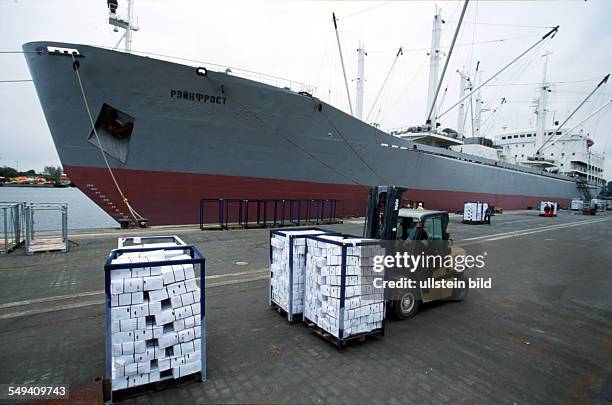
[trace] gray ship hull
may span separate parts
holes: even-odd
[[[104,162],[92,131],[71,55],[46,52],[48,46],[77,49],[81,55],[75,57],[89,106],[111,168],[120,186],[134,208],[154,224],[197,223],[199,198],[254,198],[336,199],[344,201],[344,214],[363,215],[367,201],[367,191],[370,185],[393,184],[408,188],[407,199],[425,201],[425,207],[457,211],[469,200],[479,200],[508,209],[535,206],[543,199],[555,200],[565,204],[580,194],[573,179],[523,167],[501,163],[443,149],[416,144],[390,135],[360,121],[314,97],[208,69],[205,76],[199,75],[194,67],[84,45],[44,42],[26,43],[23,48],[45,116],[64,169],[79,188],[116,219],[128,217],[126,208]],[[106,122],[117,122],[118,130]]]

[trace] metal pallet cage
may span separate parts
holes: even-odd
[[[318,334],[336,345],[340,348],[344,348],[347,342],[351,340],[363,340],[368,336],[375,335],[384,336],[385,328],[385,318],[384,314],[386,309],[384,297],[381,299],[383,315],[381,321],[381,327],[364,332],[352,333],[348,333],[344,328],[344,319],[346,306],[347,290],[347,272],[349,249],[359,248],[369,246],[380,246],[380,241],[369,239],[365,239],[358,236],[342,234],[337,234],[333,235],[321,235],[307,236],[307,240],[312,240],[324,243],[339,248],[341,253],[340,266],[340,289],[338,318],[339,326],[338,336],[337,337],[320,327],[314,319],[309,319],[306,315],[306,307],[303,316],[303,321],[312,328]],[[328,239],[327,236],[332,236],[341,240]],[[308,253],[308,243],[306,249]],[[350,240],[355,239],[360,241]]]
[[[68,207],[67,203],[29,203],[25,205],[25,246],[27,255],[31,255],[37,253],[53,251],[68,252]],[[36,221],[37,215],[41,215],[44,213],[53,215],[57,214],[59,217],[59,229],[53,230],[36,230]]]
[[[6,255],[24,243],[24,225],[25,203],[21,202],[0,202],[0,216],[3,225],[0,243],[0,255]]]
[[[175,379],[171,369],[164,372],[160,372],[159,381],[152,382],[132,387],[116,390],[112,388],[113,374],[112,369],[113,353],[111,308],[120,308],[111,306],[111,272],[129,269],[142,269],[160,266],[193,265],[196,275],[200,280],[199,286],[200,292],[199,312],[200,322],[200,347],[195,349],[201,352],[200,365],[200,371],[190,375],[201,381],[206,381],[206,323],[205,300],[205,258],[195,246],[182,244],[163,248],[164,252],[173,251],[170,259],[158,261],[146,261],[127,263],[112,263],[116,259],[126,253],[130,254],[147,252],[160,251],[158,247],[139,247],[116,249],[112,250],[107,259],[104,266],[105,276],[105,363],[105,386],[104,393],[106,401],[113,402],[113,392],[125,393],[134,390],[140,390],[152,387],[153,385]],[[158,339],[149,339],[146,347],[155,347],[158,343]],[[174,254],[186,254],[190,258],[180,258]],[[147,237],[141,239],[152,240],[160,237]],[[150,325],[150,319],[147,319],[147,324]],[[161,237],[165,239],[174,237]],[[199,271],[195,270],[199,265]],[[152,361],[157,362],[157,358]]]
[[[294,245],[297,240],[305,240],[306,236],[317,234],[321,235],[324,234],[330,235],[337,234],[337,232],[316,227],[307,227],[303,228],[291,228],[280,230],[270,230],[270,236],[269,252],[271,269],[269,291],[269,305],[278,307],[283,311],[287,313],[287,321],[293,322],[293,316],[302,313],[302,311],[297,311],[294,307],[294,252]],[[273,279],[275,275],[271,267],[276,263],[274,259],[272,240],[275,236],[283,238],[288,238],[288,261],[287,265],[288,279],[288,296],[286,304],[274,299]],[[301,264],[305,266],[305,254]],[[302,297],[303,299],[303,290]]]

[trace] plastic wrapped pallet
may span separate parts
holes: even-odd
[[[304,295],[306,236],[313,235],[331,234],[334,232],[316,228],[302,228],[300,229],[272,230],[270,234],[270,305],[275,304],[287,312],[287,318],[291,322],[294,315],[303,313],[304,305],[303,299]]]
[[[343,344],[344,340],[352,336],[384,330],[384,290],[374,288],[373,281],[378,275],[373,270],[373,256],[384,254],[378,241],[353,237],[324,235],[307,238],[305,298],[304,318],[335,337]]]
[[[113,391],[134,387],[166,379],[176,378],[202,371],[202,380],[206,377],[201,365],[205,363],[205,319],[202,313],[202,293],[196,282],[196,268],[203,265],[203,259],[196,249],[187,245],[183,245],[184,250],[170,247],[162,249],[132,247],[113,251],[105,267],[107,276],[107,374],[110,370]],[[182,253],[186,251],[194,251],[194,257]]]
[[[488,203],[476,202],[464,202],[463,218],[463,222],[469,223],[470,222],[482,222],[486,221],[486,211],[489,207]]]

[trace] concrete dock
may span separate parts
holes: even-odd
[[[535,211],[516,211],[494,216],[491,225],[462,225],[460,216],[452,216],[448,227],[455,244],[474,252],[486,252],[488,260],[482,275],[492,277],[492,289],[471,290],[465,302],[442,302],[425,305],[412,320],[386,322],[386,336],[338,349],[299,323],[291,324],[268,307],[268,230],[258,229],[202,232],[195,226],[169,227],[141,230],[90,230],[70,233],[70,252],[25,256],[22,249],[0,258],[0,383],[70,384],[72,401],[102,402],[100,379],[104,374],[104,261],[119,236],[176,234],[202,251],[207,259],[208,382],[185,382],[165,390],[125,399],[125,403],[484,403],[612,403],[612,215],[582,216],[563,211],[556,218],[540,218]],[[343,224],[325,227],[348,233],[361,234],[363,222],[351,219]]]

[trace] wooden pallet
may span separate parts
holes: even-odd
[[[114,401],[132,398],[149,393],[162,391],[166,389],[180,387],[195,382],[201,382],[201,371],[193,374],[178,378],[168,378],[155,382],[119,390],[112,392],[112,400]],[[112,386],[111,381],[104,379],[104,401],[106,402],[111,400],[110,392]]]
[[[40,239],[36,239],[31,241],[29,245],[28,254],[42,253],[62,251],[67,251],[67,244],[63,242],[60,238],[42,238]]]
[[[342,340],[334,336],[328,332],[321,328],[313,322],[306,318],[305,317],[304,321],[311,330],[316,334],[335,345],[341,349],[345,347],[347,343],[357,341],[362,343],[366,341],[368,337],[380,337],[384,336],[384,329],[377,329],[369,332],[365,332],[347,337],[342,339]]]
[[[23,241],[18,244],[10,243],[7,245],[5,245],[4,240],[3,238],[1,242],[0,240],[0,255],[4,255],[9,253],[15,250],[23,244]]]

